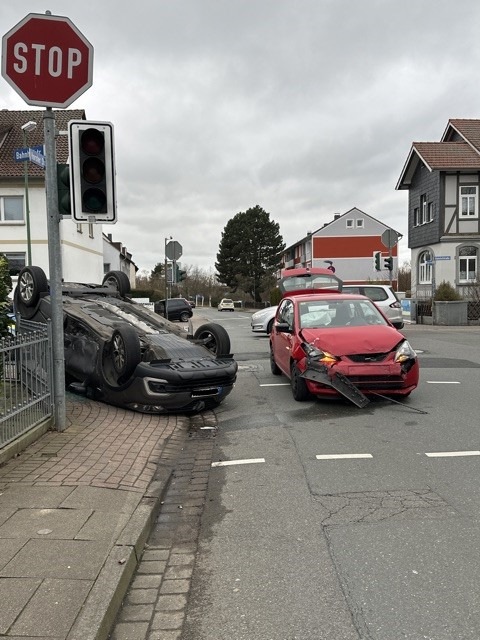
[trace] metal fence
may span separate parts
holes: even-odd
[[[52,348],[51,324],[45,325],[22,320],[17,326],[15,335],[0,339],[0,448],[6,445],[53,416]]]

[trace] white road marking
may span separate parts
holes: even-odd
[[[473,456],[480,456],[480,451],[452,451],[450,452],[437,452],[425,453],[426,456],[431,457],[450,457]]]
[[[234,460],[228,461],[212,462],[211,466],[214,467],[228,466],[237,465],[248,464],[261,463],[265,462],[265,458],[255,458],[257,459],[252,459]]]
[[[269,384],[261,384],[258,386],[263,387],[271,387],[286,386],[290,386],[290,383],[273,383]]]
[[[429,380],[425,381],[429,384],[460,384],[460,382],[458,381],[427,381]]]
[[[348,459],[356,459],[373,458],[372,454],[334,454],[316,455],[317,460],[325,460]]]

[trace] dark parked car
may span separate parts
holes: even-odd
[[[191,304],[184,298],[167,299],[167,308],[168,320],[175,321],[188,322],[191,317],[192,317],[193,313]],[[154,303],[154,308],[155,312],[165,317],[165,300],[161,300]]]
[[[95,398],[113,405],[149,413],[182,412],[194,412],[218,405],[232,390],[236,378],[237,364],[230,353],[230,340],[225,328],[214,323],[206,323],[193,332],[190,326],[188,331],[174,324],[129,298],[130,284],[127,275],[119,271],[112,271],[105,275],[102,284],[62,283],[66,383],[81,389]],[[20,273],[14,299],[16,313],[28,320],[45,323],[51,318],[51,305],[48,281],[41,267],[25,267]]]

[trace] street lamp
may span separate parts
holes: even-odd
[[[24,173],[25,195],[26,224],[27,230],[27,265],[31,266],[32,261],[31,252],[30,219],[29,199],[28,184],[28,169],[29,157],[24,162]],[[23,137],[23,146],[27,147],[27,132],[31,132],[36,128],[37,124],[35,121],[30,121],[21,126]]]

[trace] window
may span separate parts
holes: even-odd
[[[111,272],[111,263],[104,263],[103,267],[104,271],[104,274],[107,274],[110,270]]]
[[[434,210],[433,203],[431,202],[428,203],[427,213],[427,217],[426,222],[432,222],[434,217]]]
[[[9,272],[10,276],[17,276],[20,272],[22,268],[26,266],[26,254],[22,252],[14,253],[5,252],[4,254],[8,262],[9,268]]]
[[[427,204],[426,195],[422,195],[420,198],[420,208],[419,225],[424,224],[427,220]]]
[[[418,226],[419,224],[419,208],[417,207],[415,208],[414,209],[413,224],[414,226]]]
[[[464,246],[459,249],[459,282],[462,283],[471,282],[476,282],[477,278],[477,249],[472,246]]]
[[[433,259],[432,255],[430,251],[424,251],[419,257],[419,284],[432,284],[433,266]]]
[[[478,216],[477,205],[478,198],[477,196],[478,186],[460,186],[460,218],[472,218]]]
[[[0,222],[10,223],[13,222],[24,222],[24,217],[23,196],[0,196]]]
[[[353,228],[353,221],[354,223],[353,219],[347,219],[346,222],[346,228]]]
[[[364,220],[362,219],[356,219],[356,227],[359,228],[363,228],[364,226]]]

